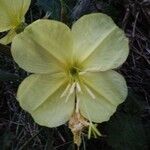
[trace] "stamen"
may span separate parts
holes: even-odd
[[[70,90],[69,94],[70,93],[71,95],[74,91],[76,83],[74,82],[71,87]]]
[[[75,81],[71,86],[69,90],[69,93],[67,94],[65,102],[67,102],[70,96],[74,91],[75,87]]]
[[[71,85],[70,83],[69,83],[64,91],[61,95],[60,97],[62,98],[63,97],[66,95]]]
[[[79,73],[79,75],[82,75],[88,72],[95,72],[95,73],[100,71],[101,67],[94,67],[96,68],[92,68],[86,69],[86,70]]]
[[[79,75],[83,75],[83,74],[87,73],[87,71],[83,71],[79,73]]]
[[[93,99],[95,99],[96,98],[93,92],[85,85],[84,85],[86,90]]]
[[[76,83],[76,87],[78,92],[81,92],[81,88],[79,83],[77,81]]]

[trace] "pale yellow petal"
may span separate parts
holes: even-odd
[[[14,59],[18,64],[20,67],[27,71],[37,73],[46,73],[57,72],[62,71],[63,67],[65,67],[66,63],[71,56],[72,50],[72,41],[71,32],[69,28],[64,24],[60,22],[47,20],[38,20],[33,23],[27,27],[25,29],[22,33],[16,36],[12,44],[12,54]]]
[[[87,73],[82,76],[82,79],[84,83],[88,88],[94,96],[93,98],[88,91],[84,88],[84,84],[82,89],[84,89],[82,93],[79,93],[78,97],[80,100],[80,108],[81,114],[87,118],[91,121],[99,123],[105,121],[109,120],[110,116],[116,111],[117,106],[125,100],[127,95],[127,86],[123,76],[118,73],[114,71],[111,70],[109,71],[97,73]]]
[[[0,39],[0,43],[4,45],[10,44],[11,43],[13,38],[15,37],[16,33],[14,30],[10,30],[7,34],[7,35]]]
[[[110,17],[104,14],[100,13],[93,13],[95,14],[86,15],[82,17],[73,25],[72,29],[74,40],[74,53],[77,61],[82,62],[84,67],[84,69],[88,69],[99,70],[103,71],[115,68],[121,65],[126,59],[128,55],[129,50],[128,45],[128,41],[124,34],[122,30],[118,28]]]
[[[49,127],[55,127],[63,124],[67,121],[68,121],[73,112],[74,108],[74,98],[69,99],[69,101],[65,103],[65,97],[61,97],[61,95],[67,83],[66,83],[64,74],[58,73],[59,74],[47,75],[31,75],[24,80],[19,87],[19,89],[17,95],[17,99],[19,102],[22,108],[31,114],[34,119],[38,124]]]
[[[29,6],[31,2],[31,0],[0,0],[0,32],[6,31],[10,29],[14,28],[22,22],[24,21],[24,16],[29,8]]]

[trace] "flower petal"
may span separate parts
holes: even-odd
[[[41,125],[49,127],[55,127],[63,124],[67,121],[68,121],[73,112],[74,108],[74,98],[73,98],[69,100],[65,104],[65,100],[64,96],[62,99],[61,95],[67,83],[66,83],[64,74],[60,73],[56,74],[50,75],[31,75],[24,80],[19,87],[19,89],[17,95],[17,99],[19,102],[22,108],[27,111],[31,114],[35,121]]]
[[[110,17],[104,14],[98,13],[93,13],[95,14],[86,15],[84,16],[75,23],[72,28],[73,36],[75,41],[74,43],[74,47],[75,51],[74,52],[78,61],[83,62],[83,67],[84,65],[85,69],[89,69],[104,71],[115,68],[121,65],[126,59],[128,55],[129,50],[128,45],[128,41],[123,32],[123,31],[118,28]]]
[[[14,28],[18,25],[23,21],[24,21],[24,16],[26,13],[28,9],[31,2],[31,0],[0,0],[0,23],[1,21],[0,26],[0,32],[6,31],[10,29]]]
[[[57,72],[63,69],[63,67],[68,58],[70,59],[70,58],[72,51],[72,41],[71,32],[69,28],[64,24],[60,22],[56,21],[44,20],[45,19],[36,21],[27,27],[25,28],[24,32],[23,32],[15,37],[13,42],[12,45],[12,54],[14,59],[18,64],[20,67],[27,71],[35,73],[46,73]]]
[[[15,30],[10,30],[7,34],[7,35],[0,39],[0,43],[4,45],[10,44],[11,43],[13,38],[14,38],[16,34]]]
[[[127,95],[127,88],[126,83],[122,75],[112,70],[109,71],[97,73],[88,73],[83,75],[82,78],[82,79],[85,84],[93,94],[94,96],[94,98],[92,98],[88,92],[84,89],[84,91],[78,95],[78,97],[80,100],[80,108],[81,114],[90,120],[94,122],[101,123],[99,122],[107,121],[110,117],[115,111],[118,105],[124,101]]]

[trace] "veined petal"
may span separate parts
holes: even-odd
[[[18,25],[23,21],[24,21],[24,16],[26,13],[28,9],[31,2],[31,0],[0,0],[0,32],[6,31],[10,29],[14,28]]]
[[[19,102],[22,108],[31,114],[35,121],[41,125],[49,127],[55,127],[63,124],[67,121],[68,121],[73,112],[74,108],[74,98],[69,99],[65,104],[65,97],[61,97],[62,92],[66,86],[66,84],[65,75],[61,73],[56,73],[58,74],[48,75],[31,75],[24,80],[19,87],[19,89],[17,95],[17,99]]]
[[[91,121],[99,123],[105,121],[107,121],[110,117],[116,110],[117,106],[124,101],[127,95],[127,88],[126,83],[122,75],[112,70],[109,71],[97,73],[88,73],[84,74],[81,78],[86,86],[91,90],[95,97],[93,99],[85,89],[82,93],[78,93],[78,96],[80,100],[80,111],[83,116],[87,118]],[[84,90],[84,85],[83,88]]]
[[[60,22],[56,21],[44,20],[45,19],[36,21],[27,27],[25,29],[22,33],[16,36],[12,44],[12,54],[14,59],[18,64],[20,67],[27,71],[35,73],[47,73],[59,71],[63,69],[63,67],[69,58],[70,59],[72,52],[72,38],[70,29],[64,24]]]
[[[13,38],[14,38],[16,34],[15,30],[10,30],[7,34],[7,35],[0,39],[0,43],[6,45],[11,43]]]
[[[74,40],[74,54],[76,58],[78,61],[83,63],[84,69],[92,69],[102,71],[104,71],[115,68],[121,65],[126,59],[128,55],[129,50],[128,45],[128,41],[124,34],[122,30],[118,28],[110,17],[104,14],[98,13],[93,13],[95,14],[86,15],[82,17],[73,25],[72,29]]]

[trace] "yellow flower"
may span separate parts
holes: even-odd
[[[1,39],[0,38],[0,43],[6,45],[10,43],[20,29],[21,28],[25,25],[24,20],[25,22],[25,18],[24,17],[29,7],[31,0],[0,0],[0,32],[9,31],[6,36]]]
[[[30,113],[36,122],[44,126],[51,127],[55,127],[63,124],[70,119],[74,112],[77,112],[86,118],[91,122],[99,123],[108,120],[115,111],[117,106],[124,101],[127,95],[127,88],[126,83],[122,75],[112,70],[120,66],[127,58],[129,50],[128,45],[128,41],[122,30],[117,27],[110,17],[104,14],[98,13],[86,15],[81,18],[73,25],[71,29],[61,22],[46,20],[39,20],[26,27],[24,31],[15,37],[12,44],[12,54],[14,59],[20,67],[29,72],[34,73],[25,79],[18,88],[17,98],[22,108]]]

